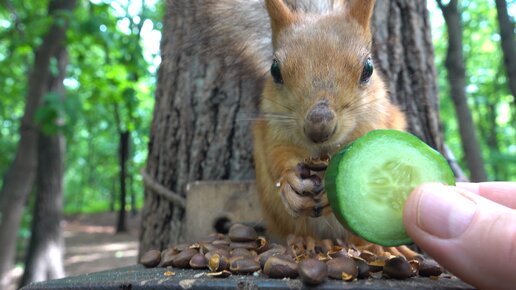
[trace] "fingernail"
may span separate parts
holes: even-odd
[[[472,200],[454,190],[454,187],[446,186],[439,184],[427,184],[418,188],[419,200],[417,210],[417,224],[420,229],[432,235],[445,239],[455,238],[461,235],[469,226],[476,211],[476,203]]]

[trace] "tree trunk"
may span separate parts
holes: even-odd
[[[475,127],[470,109],[469,109],[465,92],[466,83],[465,78],[466,78],[463,51],[462,38],[463,34],[461,17],[457,0],[452,0],[445,6],[441,0],[437,0],[439,6],[442,11],[448,30],[448,50],[445,65],[447,69],[447,76],[451,91],[450,92],[456,111],[464,156],[471,176],[471,180],[478,182],[487,180],[487,176]]]
[[[118,233],[127,232],[126,221],[126,196],[127,166],[127,162],[129,154],[130,132],[128,131],[124,131],[119,133],[120,141],[119,151],[120,173],[120,206],[118,219],[116,231]]]
[[[431,35],[431,30],[426,1],[398,0],[394,1],[377,1],[373,15],[374,37],[373,53],[376,58],[377,64],[388,85],[388,90],[394,102],[401,106],[406,115],[410,131],[441,152],[445,152],[443,142],[443,138],[440,121],[433,47]]]
[[[49,135],[41,132],[39,136],[38,153],[38,166],[36,182],[36,202],[34,206],[34,210],[31,235],[31,239],[25,262],[25,269],[20,286],[35,282],[64,277],[63,256],[63,246],[64,242],[60,224],[62,219],[63,167],[65,144],[65,140],[61,134]]]
[[[115,212],[116,206],[116,194],[117,188],[116,184],[117,184],[116,178],[113,177],[112,182],[112,189],[110,192],[110,210],[111,212]]]
[[[38,131],[34,122],[34,115],[41,102],[42,98],[48,91],[48,85],[51,77],[50,66],[50,61],[56,54],[65,38],[66,27],[56,20],[43,39],[41,46],[35,51],[34,66],[29,77],[25,108],[20,129],[20,139],[14,160],[8,169],[4,177],[3,186],[0,192],[0,275],[1,278],[0,288],[4,288],[7,284],[6,274],[13,265],[17,233],[26,198],[32,188],[36,172]],[[49,15],[59,18],[60,11],[71,11],[75,5],[75,1],[63,0],[51,0],[47,11]]]
[[[37,282],[52,279],[64,278],[63,252],[64,248],[64,241],[61,229],[63,202],[63,192],[65,145],[65,139],[58,126],[56,133],[44,132],[40,127],[38,138],[36,189],[36,202],[34,206],[31,234],[31,238],[25,261],[25,270],[20,285],[23,286],[33,282]],[[63,40],[52,57],[57,61],[57,74],[50,76],[48,84],[48,91],[58,95],[60,102],[64,102],[65,92],[63,81],[66,75],[66,70],[68,63],[68,56],[66,45]],[[61,123],[59,114],[56,120],[50,120],[57,125]]]
[[[502,49],[504,57],[504,61],[507,73],[508,82],[510,90],[513,96],[513,111],[516,112],[516,46],[514,35],[514,25],[511,20],[508,14],[507,5],[506,0],[495,0],[496,4],[499,25],[501,38]],[[516,113],[512,114],[516,117]]]
[[[134,188],[134,181],[133,174],[129,174],[128,179],[128,186],[130,193],[131,214],[133,217],[137,215],[138,211],[136,201],[136,192]],[[129,168],[134,167],[130,165]]]
[[[187,182],[196,180],[243,179],[252,179],[254,175],[252,159],[251,120],[257,109],[257,103],[261,88],[261,79],[255,75],[238,74],[232,67],[235,59],[230,56],[208,55],[200,52],[212,46],[211,40],[205,39],[192,43],[190,34],[199,24],[200,11],[196,9],[186,9],[182,4],[173,9],[174,1],[167,1],[167,11],[163,23],[163,37],[161,45],[162,63],[158,73],[158,81],[146,172],[158,183],[182,196],[184,192]],[[182,231],[184,208],[146,188],[142,220],[140,253],[150,248],[163,248],[178,241]],[[188,49],[184,48],[184,43],[190,43]]]
[[[374,41],[373,50],[377,65],[387,82],[389,92],[393,101],[401,106],[406,115],[410,131],[443,154],[450,164],[458,180],[467,180],[451,151],[447,149],[444,143],[439,111],[439,102],[430,21],[425,0],[410,1],[405,0],[377,1],[373,15],[374,33]]]
[[[486,138],[486,143],[489,148],[489,156],[492,161],[492,169],[494,180],[507,180],[505,166],[501,166],[501,162],[497,162],[497,158],[500,158],[495,154],[501,151],[498,141],[498,131],[497,116],[496,103],[488,102],[487,107],[486,105],[487,113],[486,128],[485,132]]]
[[[261,67],[255,71],[246,68],[257,63],[243,63],[229,51],[231,36],[221,34],[218,38],[204,37],[203,32],[218,29],[216,24],[206,20],[194,3],[200,1],[189,1],[190,5],[177,5],[177,1],[169,1],[165,18],[161,48],[162,62],[159,72],[154,117],[152,125],[146,173],[152,180],[170,190],[169,198],[146,187],[140,241],[140,254],[151,248],[163,248],[180,240],[184,210],[178,203],[170,202],[172,192],[183,197],[186,183],[193,180],[222,179],[242,180],[254,178],[250,126],[252,117],[257,113],[257,104],[262,88],[264,71]],[[425,1],[399,0],[395,1],[377,1],[375,23],[377,27],[375,35],[375,49],[381,70],[387,78],[393,97],[407,112],[411,130],[434,147],[443,150],[443,143],[439,120],[436,84],[429,24]],[[247,17],[235,13],[222,21],[247,21]],[[247,23],[233,26],[254,29]],[[239,1],[239,5],[247,5],[245,1]],[[239,54],[247,53],[244,47]],[[209,28],[202,27],[201,22],[206,24]],[[207,54],[214,51],[222,53]],[[193,35],[198,37],[191,41]],[[249,33],[252,37],[257,34]]]

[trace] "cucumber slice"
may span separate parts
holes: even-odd
[[[406,233],[402,220],[403,208],[406,199],[413,189],[424,182],[438,182],[451,185],[455,183],[455,177],[447,162],[442,155],[412,134],[395,130],[374,130],[361,137],[332,157],[325,174],[325,188],[331,206],[335,215],[343,225],[357,235],[368,241],[385,246],[395,246],[412,243],[411,239]]]

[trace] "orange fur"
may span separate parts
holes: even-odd
[[[266,7],[271,18],[274,55],[275,59],[281,64],[282,84],[275,83],[270,75],[266,81],[259,109],[265,118],[256,122],[253,129],[254,139],[254,156],[256,167],[257,187],[265,218],[271,231],[281,236],[289,234],[312,235],[321,238],[342,238],[348,235],[328,210],[324,211],[321,217],[313,218],[303,214],[297,215],[286,207],[281,196],[283,178],[294,171],[297,164],[310,157],[319,157],[326,154],[332,155],[345,145],[371,130],[383,128],[405,129],[405,119],[403,113],[389,101],[384,83],[378,74],[374,72],[368,84],[360,84],[360,78],[364,65],[364,61],[370,54],[372,41],[369,26],[374,1],[352,1],[348,7],[353,11],[336,10],[318,14],[291,10],[281,1],[265,0]],[[303,130],[307,115],[313,107],[322,102],[326,102],[330,111],[335,112],[337,120],[336,132],[327,140],[316,144],[306,136]]]
[[[282,0],[265,0],[265,5],[269,15],[271,23],[272,37],[272,41],[273,47],[276,47],[276,40],[282,29],[292,24],[295,20],[295,16]]]
[[[351,3],[349,13],[350,17],[355,19],[364,29],[365,31],[369,32],[370,19],[372,15],[375,2],[374,0],[351,0]]]

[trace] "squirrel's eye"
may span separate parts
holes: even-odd
[[[373,62],[371,57],[369,57],[365,60],[363,70],[360,78],[360,82],[361,84],[365,84],[368,83],[373,73],[374,67]]]
[[[283,84],[283,79],[281,74],[280,65],[279,63],[275,58],[271,66],[271,74],[275,83],[282,84]]]

